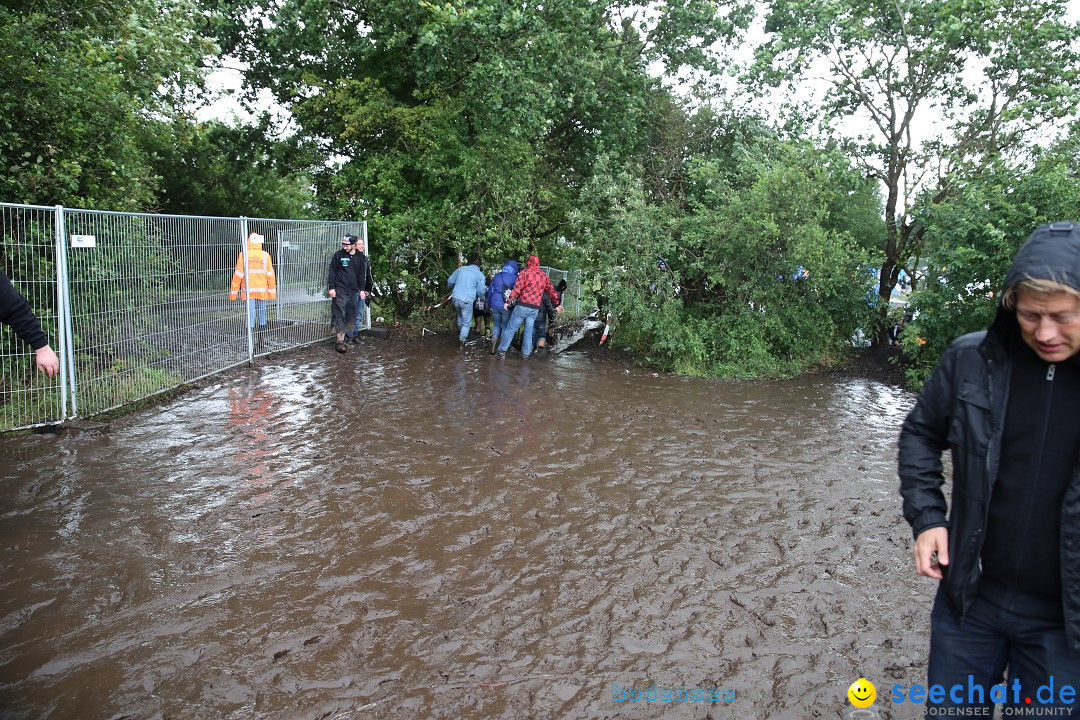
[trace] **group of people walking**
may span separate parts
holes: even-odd
[[[472,325],[474,313],[479,305],[481,310],[490,309],[492,322],[491,353],[500,359],[504,358],[518,329],[524,327],[521,351],[523,357],[529,357],[536,343],[542,345],[548,319],[563,311],[560,294],[555,288],[547,274],[541,269],[538,256],[532,255],[527,258],[525,270],[520,271],[516,260],[508,259],[500,271],[488,281],[476,260],[457,268],[448,279],[452,301],[456,311],[459,330],[459,347],[464,348]],[[539,342],[536,334],[541,327]]]
[[[524,328],[521,350],[523,357],[528,357],[536,346],[543,347],[549,321],[562,311],[562,292],[566,286],[564,279],[557,290],[540,266],[538,256],[530,255],[523,271],[516,260],[507,259],[499,272],[487,279],[475,260],[456,269],[448,279],[459,328],[459,347],[465,347],[475,314],[491,315],[490,354],[504,358],[519,328]],[[364,240],[354,235],[345,235],[329,263],[326,291],[332,300],[331,324],[336,337],[336,350],[347,352],[346,341],[358,342],[364,311],[373,288],[373,278]],[[243,252],[238,256],[230,290],[230,299],[251,300],[248,321],[248,328],[267,327],[266,302],[276,298],[276,279],[270,255],[262,249],[263,237],[254,231],[247,239],[246,264]]]

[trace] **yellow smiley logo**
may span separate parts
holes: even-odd
[[[847,695],[853,706],[862,709],[866,708],[873,704],[876,699],[876,689],[874,685],[864,678],[860,678],[849,687]]]

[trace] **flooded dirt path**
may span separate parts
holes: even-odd
[[[895,439],[913,396],[887,384],[825,376],[773,383],[724,383],[664,376],[568,353],[524,362],[515,354],[500,362],[472,349],[464,359],[445,345],[372,340],[343,357],[322,345],[224,376],[167,404],[113,421],[106,432],[0,439],[0,717],[9,718],[835,718],[849,715],[846,688],[862,675],[878,685],[877,717],[916,717],[887,704],[888,686],[923,680],[933,583],[914,578],[895,476]],[[664,688],[726,692],[730,700],[620,701],[618,689]]]

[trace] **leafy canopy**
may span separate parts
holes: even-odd
[[[966,178],[976,177],[1000,158],[1017,158],[1059,120],[1075,115],[1078,104],[1078,24],[1065,21],[1066,0],[1034,0],[1020,4],[1007,0],[925,0],[906,2],[876,0],[774,0],[764,4],[766,38],[744,78],[751,87],[786,86],[791,91],[824,77],[824,91],[819,99],[824,134],[841,138],[844,150],[867,176],[879,180],[885,191],[885,228],[877,244],[880,261],[879,293],[884,301],[891,294],[901,269],[914,270],[930,238],[914,218],[923,211],[916,206],[941,202]]]
[[[0,197],[20,202],[116,209],[143,209],[153,204],[156,179],[141,141],[143,125],[153,118],[173,112],[200,81],[202,59],[217,47],[199,32],[199,11],[190,0],[102,0],[92,3],[72,3],[59,0],[31,1],[0,5],[0,57],[4,57],[0,78],[0,186]]]

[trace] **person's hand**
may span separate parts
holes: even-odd
[[[328,292],[329,297],[334,298],[336,297],[336,292],[334,289],[330,289]]]
[[[35,351],[35,361],[39,371],[50,377],[55,377],[59,371],[60,367],[60,363],[58,358],[54,351],[47,345]]]
[[[559,306],[556,306],[556,311],[557,313],[561,313],[563,312],[563,308],[560,304]]]
[[[924,531],[918,535],[915,541],[914,553],[917,575],[924,576],[940,580],[943,576],[942,568],[949,564],[948,547],[948,529],[944,527],[935,527]]]
[[[366,298],[370,295],[365,291],[360,291],[359,295],[361,300],[366,300]]]

